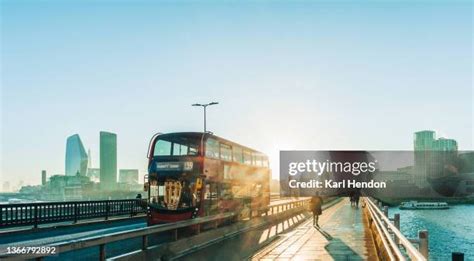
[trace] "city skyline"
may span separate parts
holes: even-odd
[[[411,149],[414,153],[418,150],[428,150],[441,151],[450,150],[458,151],[458,144],[456,140],[448,137],[438,137],[436,131],[432,130],[418,130],[413,133],[412,147]],[[147,170],[143,172],[135,168],[117,168],[117,159],[115,154],[115,159],[111,159],[115,162],[115,172],[116,172],[115,179],[116,181],[114,185],[116,185],[121,182],[129,183],[131,177],[129,175],[134,176],[134,180],[139,183],[140,180],[143,180],[143,176],[147,174]],[[104,140],[103,143],[104,147],[108,147],[117,154],[117,134],[105,131],[101,131],[99,137]],[[86,176],[92,179],[98,174],[99,179],[93,182],[100,183],[100,168],[93,167],[90,163],[90,159],[87,163],[87,169]],[[49,178],[46,174],[46,170],[41,170],[41,185],[44,185]],[[8,191],[10,191],[10,183],[4,180],[3,184],[4,188],[7,183],[8,185]],[[71,138],[79,138],[78,134],[68,137],[68,141]],[[106,153],[102,156],[105,157],[110,158],[111,155],[105,155]],[[272,174],[272,179],[279,178]],[[424,175],[421,179],[422,180],[427,179]],[[103,187],[110,187],[110,184],[107,184]],[[18,183],[25,184],[22,180]],[[63,174],[57,173],[51,176]],[[89,171],[96,172],[98,173],[89,173]],[[39,185],[37,184],[26,184],[29,185]],[[88,157],[90,154],[90,148],[88,154]],[[467,151],[461,151],[462,154]],[[110,183],[109,179],[106,183]],[[111,165],[109,163],[105,165]],[[109,169],[112,166],[108,166]]]
[[[1,184],[8,180],[13,188],[21,179],[27,184],[41,184],[40,172],[44,169],[53,174],[64,172],[64,140],[73,133],[80,133],[86,148],[92,150],[92,162],[99,162],[99,143],[96,132],[107,130],[119,134],[118,169],[137,168],[142,176],[146,171],[148,141],[157,132],[202,131],[202,112],[192,107],[192,103],[220,102],[208,110],[208,129],[218,135],[269,154],[274,177],[278,177],[278,151],[296,149],[343,150],[412,149],[413,131],[428,129],[458,141],[460,151],[473,149],[472,33],[471,4],[464,1],[409,4],[402,2],[345,4],[317,2],[302,6],[297,3],[261,3],[253,2],[203,5],[143,2],[140,6],[125,3],[115,5],[48,1],[37,2],[2,1],[2,29]]]

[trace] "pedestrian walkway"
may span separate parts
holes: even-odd
[[[362,209],[358,209],[351,207],[348,198],[344,200],[324,211],[320,218],[319,222],[322,230],[328,233],[331,237],[326,237],[320,232],[312,226],[312,220],[310,219],[289,232],[282,233],[277,240],[253,255],[252,260],[341,260],[377,260],[375,248],[370,233],[367,228],[366,219],[363,215]]]

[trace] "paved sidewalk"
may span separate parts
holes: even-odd
[[[375,249],[370,233],[365,229],[367,225],[361,209],[352,208],[347,198],[332,207],[324,211],[320,219],[320,223],[322,230],[326,231],[333,239],[327,238],[312,226],[312,220],[308,220],[291,231],[279,235],[279,239],[261,250],[252,257],[252,260],[348,260],[377,260]]]

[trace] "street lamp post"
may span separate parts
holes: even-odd
[[[197,104],[192,104],[192,106],[198,106],[203,107],[204,117],[204,132],[205,134],[207,130],[206,127],[206,115],[207,107],[212,105],[216,105],[219,103],[217,102],[213,102],[205,104],[201,104],[195,103]]]

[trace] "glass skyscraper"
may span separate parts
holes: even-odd
[[[108,190],[112,190],[116,188],[117,180],[117,135],[113,133],[101,131],[100,134],[100,184],[101,188]]]
[[[76,134],[68,137],[66,145],[66,156],[65,167],[66,165],[65,174],[68,176],[74,176],[78,174],[86,176],[88,161],[88,156],[85,150],[82,142],[78,134]]]

